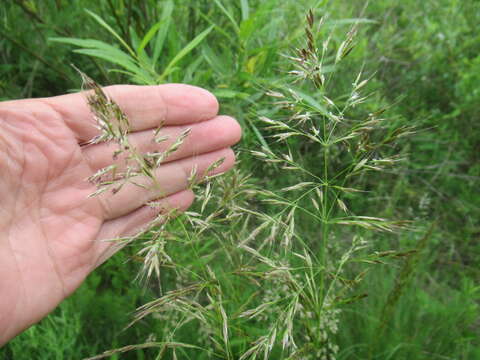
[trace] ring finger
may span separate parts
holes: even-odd
[[[114,219],[129,213],[149,202],[186,189],[189,185],[189,178],[193,170],[196,169],[197,179],[201,179],[212,164],[220,159],[224,158],[223,163],[208,175],[218,174],[226,171],[233,166],[235,159],[234,153],[231,149],[227,148],[200,155],[197,157],[191,157],[167,163],[159,167],[154,174],[156,181],[154,182],[148,177],[140,176],[133,178],[134,184],[130,182],[124,185],[121,190],[114,194],[109,191],[104,192],[95,198],[99,201],[104,211],[104,219],[109,220]]]

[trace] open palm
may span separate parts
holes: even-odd
[[[226,159],[214,172],[224,172],[234,164],[234,156],[229,147],[240,139],[240,128],[234,119],[224,116],[217,116],[218,104],[212,94],[193,86],[171,84],[158,86],[113,86],[104,89],[128,116],[132,125],[130,140],[140,151],[164,150],[187,128],[191,128],[191,132],[180,149],[171,155],[155,174],[163,192],[127,185],[114,196],[109,192],[94,198],[87,197],[96,189],[85,180],[98,170],[112,163],[113,144],[80,145],[99,134],[82,93],[50,98],[0,102],[0,329],[0,345],[46,315],[77,288],[89,273],[118,250],[113,244],[102,240],[131,235],[159,214],[144,204],[148,201],[159,199],[168,208],[187,209],[193,200],[193,194],[187,189],[190,170],[197,166],[199,173],[221,157]],[[162,122],[166,123],[161,132],[170,139],[159,145],[152,141],[152,132]]]

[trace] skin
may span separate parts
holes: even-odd
[[[104,88],[105,92],[116,101],[129,118],[132,125],[131,140],[143,152],[166,149],[185,128],[191,128],[191,133],[177,152],[172,154],[156,173],[162,192],[128,185],[115,195],[110,193],[93,198],[87,196],[96,190],[86,179],[98,170],[112,163],[113,144],[81,145],[98,134],[92,115],[86,103],[86,93],[80,93],[49,98],[11,101],[0,103],[0,335],[0,346],[19,333],[43,318],[79,287],[89,273],[119,250],[118,246],[104,240],[135,234],[160,212],[144,205],[146,201],[159,199],[165,207],[186,210],[191,204],[195,195],[187,189],[187,179],[193,167],[197,166],[199,174],[215,161],[224,156],[225,161],[214,173],[224,172],[233,166],[235,159],[230,147],[240,139],[241,133],[239,125],[233,118],[218,115],[218,103],[214,96],[205,90],[191,86],[176,84],[156,86],[131,86],[121,85]],[[161,131],[171,139],[159,145],[151,141],[153,131],[161,122],[165,124]]]

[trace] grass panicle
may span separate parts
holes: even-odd
[[[352,264],[375,265],[389,259],[408,255],[393,251],[371,252],[369,243],[355,235],[339,244],[332,242],[341,227],[352,226],[369,230],[394,233],[405,228],[407,223],[374,216],[357,214],[350,200],[355,196],[370,196],[370,192],[360,189],[358,179],[373,171],[382,172],[386,166],[393,166],[401,159],[395,155],[382,156],[384,148],[392,149],[396,140],[411,131],[408,127],[387,131],[385,109],[367,112],[360,109],[372,96],[364,91],[373,77],[364,77],[363,70],[353,79],[347,96],[336,93],[335,78],[345,59],[354,48],[357,24],[353,26],[335,50],[331,32],[318,48],[318,32],[325,23],[325,18],[317,19],[311,9],[305,17],[305,45],[288,58],[294,66],[282,87],[268,89],[266,95],[273,99],[274,116],[259,116],[264,126],[265,139],[273,140],[272,147],[264,146],[250,153],[286,179],[296,180],[276,191],[260,189],[254,185],[251,178],[236,170],[226,177],[212,178],[199,192],[199,210],[189,212],[172,222],[167,221],[171,214],[162,214],[142,232],[126,241],[144,238],[137,255],[143,262],[142,276],[147,279],[154,275],[160,280],[164,269],[179,279],[178,286],[139,308],[131,325],[150,316],[165,320],[167,332],[164,344],[185,342],[174,337],[181,328],[195,323],[201,334],[192,345],[198,349],[211,349],[225,359],[287,358],[334,359],[340,350],[334,339],[341,327],[339,316],[344,305],[359,301],[369,294],[355,292],[368,270],[363,269],[351,278]],[[113,187],[112,196],[127,182],[136,183],[139,176],[147,177],[155,185],[155,171],[170,154],[177,151],[189,133],[188,129],[164,152],[141,154],[129,141],[130,125],[126,116],[95,82],[82,74],[86,87],[93,90],[87,99],[101,133],[91,143],[106,141],[117,143],[118,149],[112,155],[114,161],[122,156],[124,171],[116,164],[101,170],[89,180],[98,186],[97,194]],[[318,229],[318,243],[305,242],[302,229],[297,228],[299,219],[306,219]],[[298,140],[316,151],[317,167],[303,161],[303,153],[294,145]],[[176,244],[189,249],[197,257],[185,263],[175,249]],[[247,336],[239,343],[232,342],[240,328],[246,335],[250,326],[257,327],[259,335]],[[243,285],[249,297],[232,298],[229,288]],[[202,176],[194,169],[188,178],[193,187]],[[160,127],[153,132],[153,141],[164,142]],[[207,173],[221,164],[221,160],[211,165]]]
[[[157,219],[133,236],[115,241],[130,245],[87,279],[87,285],[55,315],[8,346],[7,358],[47,358],[50,350],[60,358],[90,356],[109,347],[120,347],[97,356],[168,359],[369,359],[404,358],[412,359],[477,358],[478,287],[474,285],[476,240],[478,203],[473,195],[478,176],[476,134],[471,125],[476,112],[479,63],[471,29],[478,21],[478,5],[440,0],[370,2],[368,6],[345,1],[314,1],[240,0],[237,4],[223,0],[190,2],[114,0],[89,4],[87,13],[77,2],[32,0],[1,3],[3,40],[1,98],[56,95],[69,86],[73,77],[69,47],[73,49],[78,66],[103,83],[131,83],[152,85],[167,82],[195,84],[212,90],[222,105],[222,113],[236,115],[244,130],[237,168],[227,174],[210,177],[194,168],[188,175],[188,187],[197,193],[195,205],[183,215],[171,212],[156,201],[146,204],[159,213]],[[171,154],[182,147],[189,130],[174,140],[164,136],[164,123],[152,131],[152,142],[167,150],[142,153],[130,142],[132,124],[112,98],[95,82],[81,73],[99,135],[82,146],[101,146],[111,153],[112,163],[89,178],[95,196],[114,196],[131,185],[162,192],[155,175]],[[91,341],[89,328],[79,326],[86,321],[103,330]],[[415,229],[427,229],[436,218],[438,229],[424,238]],[[131,273],[138,269],[138,289],[131,283]],[[140,304],[132,319],[124,314]],[[305,5],[315,6],[303,15]]]

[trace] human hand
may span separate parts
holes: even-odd
[[[119,247],[103,240],[133,235],[158,215],[146,202],[158,199],[165,208],[187,209],[193,201],[194,194],[187,189],[190,172],[196,165],[199,173],[204,172],[212,163],[221,158],[226,159],[214,172],[224,172],[233,166],[235,159],[230,146],[239,140],[241,131],[237,122],[230,117],[217,116],[218,104],[214,96],[202,89],[186,85],[170,84],[157,86],[133,86],[121,85],[104,88],[105,92],[116,102],[129,118],[132,128],[129,141],[143,152],[166,149],[187,127],[192,130],[179,149],[168,157],[155,174],[162,191],[127,185],[117,194],[104,194],[91,198],[87,197],[97,189],[85,180],[100,169],[112,163],[113,144],[103,143],[86,146],[81,145],[99,134],[83,93],[47,98],[0,102],[0,339],[1,345],[48,314],[80,285],[88,274],[117,251]],[[170,139],[160,144],[152,142],[152,132],[163,120],[164,126],[160,132]]]

